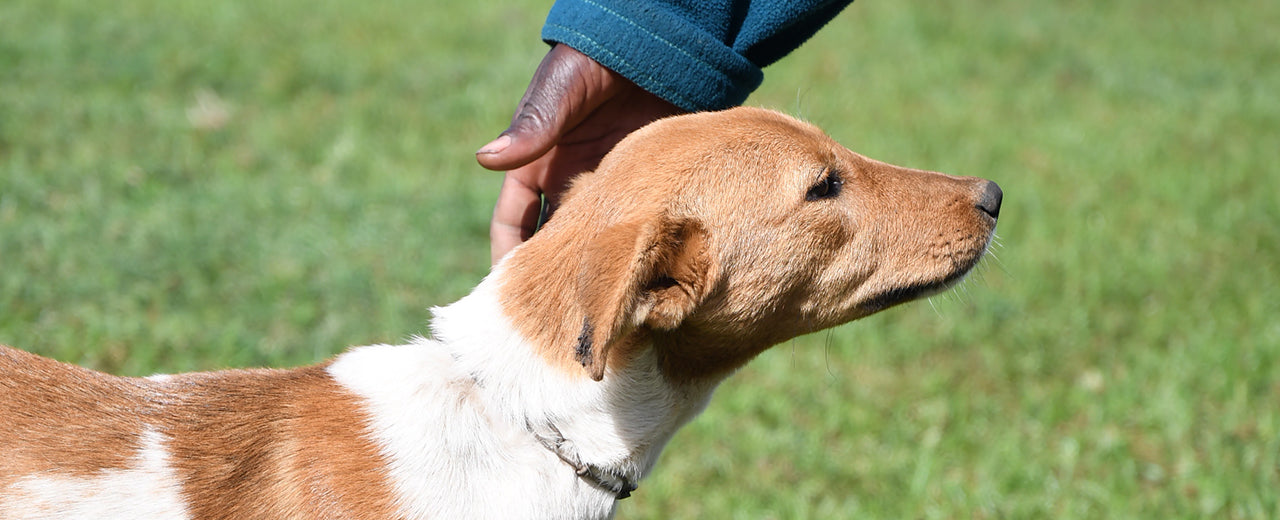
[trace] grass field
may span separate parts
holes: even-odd
[[[1280,518],[1280,115],[1280,1],[946,2],[857,2],[805,47],[771,69],[749,104],[776,108],[810,119],[858,152],[898,164],[995,179],[1007,193],[995,255],[959,290],[772,349],[724,385],[706,413],[674,439],[654,474],[620,509],[619,518]],[[0,342],[95,368],[126,374],[315,362],[350,345],[397,341],[426,330],[427,308],[462,296],[487,270],[487,220],[501,176],[476,167],[471,152],[499,132],[545,47],[536,38],[549,2],[272,1],[17,1],[0,4]]]

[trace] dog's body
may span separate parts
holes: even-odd
[[[574,439],[562,452],[636,481],[648,469],[671,433],[705,403],[711,389],[669,388],[651,365],[625,369],[599,382],[553,370],[534,356],[501,313],[492,275],[465,299],[435,312],[435,340],[421,339],[407,345],[358,347],[325,364],[293,370],[249,370],[119,379],[11,349],[0,350],[0,414],[6,425],[0,436],[0,518],[601,518],[610,515],[617,493],[582,479],[538,438]],[[657,398],[666,406],[634,402]]]
[[[0,346],[0,518],[354,518],[604,518],[649,470],[674,432],[703,409],[717,384],[758,352],[790,337],[844,323],[951,285],[977,263],[993,234],[1000,190],[987,181],[902,169],[866,159],[836,145],[814,128],[770,111],[738,109],[662,120],[625,139],[594,173],[582,176],[546,229],[504,259],[468,297],[434,312],[433,337],[398,346],[361,346],[320,365],[291,370],[242,370],[134,378],[113,377]]]

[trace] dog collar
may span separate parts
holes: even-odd
[[[566,440],[558,429],[551,425],[552,435],[548,436],[540,434],[530,427],[528,428],[541,445],[553,453],[562,461],[574,470],[578,477],[597,487],[614,493],[617,500],[628,498],[633,490],[637,490],[637,484],[625,475],[620,473],[594,464],[584,463],[576,454],[565,449]]]

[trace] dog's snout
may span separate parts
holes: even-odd
[[[1003,193],[1000,187],[995,182],[987,181],[981,195],[976,203],[976,207],[994,218],[999,216]]]

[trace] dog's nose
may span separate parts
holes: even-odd
[[[998,218],[1002,199],[1002,190],[995,182],[987,181],[982,194],[976,203],[976,207],[994,218]]]

